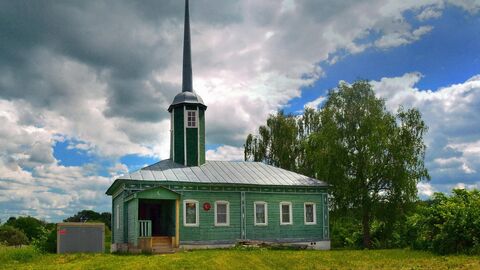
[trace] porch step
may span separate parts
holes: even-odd
[[[168,237],[162,236],[158,236],[160,237],[152,237],[152,253],[173,253],[176,251],[175,250],[172,246],[172,238],[167,236]]]

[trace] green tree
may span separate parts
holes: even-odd
[[[291,115],[285,115],[282,110],[276,114],[270,115],[265,126],[259,126],[259,136],[248,135],[245,145],[245,160],[261,161],[271,165],[273,165],[290,170],[296,170],[296,161],[298,154],[298,127],[295,117]]]
[[[417,198],[417,182],[430,179],[424,164],[426,147],[422,141],[427,129],[418,110],[414,109],[405,110],[400,108],[396,114],[387,111],[383,100],[376,97],[368,81],[358,81],[351,85],[342,82],[338,88],[329,92],[327,99],[321,110],[306,109],[301,116],[286,115],[282,112],[269,116],[266,126],[259,126],[258,136],[248,135],[245,145],[245,160],[260,161],[286,169],[295,171],[327,182],[332,185],[330,191],[332,198],[331,202],[332,209],[338,217],[346,216],[353,217],[360,222],[362,229],[363,247],[371,248],[371,229],[373,220],[376,235],[386,238],[390,238],[399,219],[405,218],[406,211]],[[354,224],[355,220],[349,219],[348,223]]]
[[[351,85],[343,83],[334,91],[330,91],[327,101],[320,114],[321,128],[308,139],[310,155],[315,157],[312,164],[319,178],[325,180],[332,185],[331,191],[334,209],[348,211],[357,215],[362,222],[363,238],[363,245],[367,248],[371,248],[371,222],[378,218],[388,219],[390,224],[397,218],[403,215],[405,207],[417,199],[417,183],[422,180],[428,180],[429,176],[424,164],[424,159],[426,147],[423,142],[423,137],[427,129],[417,109],[404,110],[400,108],[398,113],[394,115],[387,111],[383,100],[376,97],[370,84],[365,81],[358,81]]]
[[[30,216],[26,216],[28,217],[19,217],[17,218],[13,217],[9,218],[5,225],[8,225],[14,227],[24,232],[30,242],[34,239],[41,237],[43,235],[46,224],[44,221],[42,221]]]
[[[24,245],[28,244],[28,239],[26,235],[20,230],[14,227],[7,225],[3,225],[1,226],[0,227],[0,244],[4,244],[10,246],[15,246]]]

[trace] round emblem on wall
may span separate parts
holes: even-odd
[[[211,207],[210,203],[206,202],[203,204],[203,208],[205,211],[209,211],[211,208]]]

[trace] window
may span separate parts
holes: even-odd
[[[254,225],[260,226],[264,226],[268,225],[268,210],[267,203],[265,202],[254,202]]]
[[[309,225],[316,224],[316,207],[315,203],[307,202],[304,205],[304,220],[305,224]]]
[[[184,222],[184,226],[198,226],[199,224],[199,214],[198,201],[190,200],[185,200],[184,203],[184,217],[183,215]]]
[[[119,229],[120,225],[120,205],[117,204],[116,207],[116,215],[115,213],[116,221],[116,228]]]
[[[197,111],[189,110],[187,110],[186,113],[186,127],[189,128],[196,128],[197,126],[197,119],[196,114],[197,116]]]
[[[217,201],[215,204],[215,226],[229,226],[229,202],[225,201]]]
[[[281,202],[280,205],[280,224],[283,225],[288,225],[292,224],[292,206],[291,202]]]

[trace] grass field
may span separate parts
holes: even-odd
[[[243,250],[239,249],[223,250],[202,250],[163,255],[126,255],[104,254],[73,254],[69,255],[41,254],[29,247],[23,248],[12,248],[0,247],[0,269],[150,269],[283,269],[469,269],[480,269],[480,257],[459,255],[455,256],[439,256],[426,252],[403,250],[384,250],[364,251],[360,250],[316,251],[307,250],[303,251],[283,250]]]

